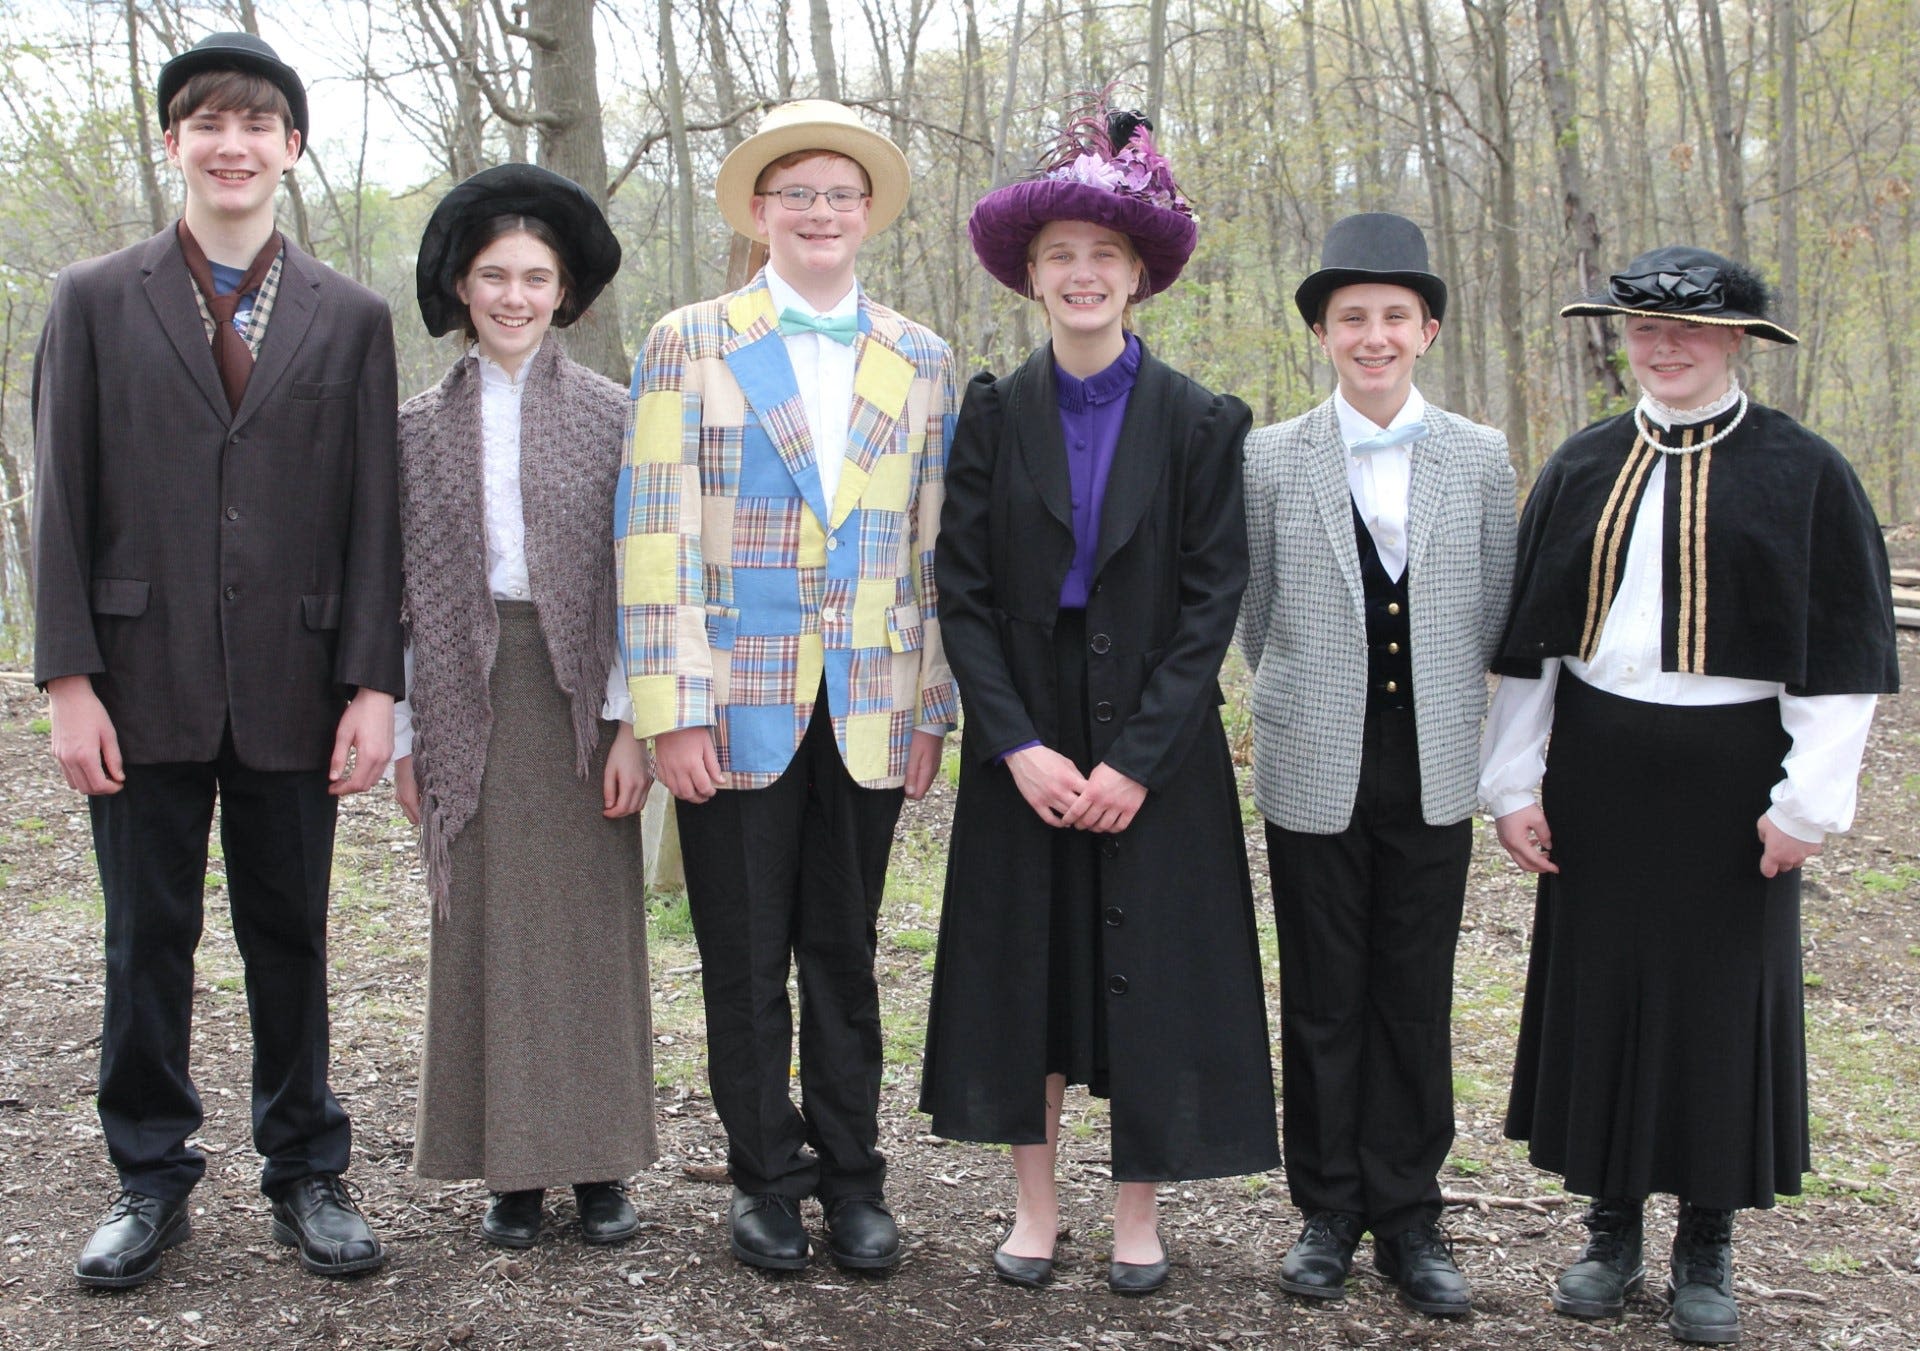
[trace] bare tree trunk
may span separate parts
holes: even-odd
[[[837,101],[842,98],[833,43],[832,16],[828,0],[810,0],[810,27],[812,48],[820,97]]]
[[[1535,0],[1535,19],[1538,47],[1560,184],[1564,224],[1570,238],[1575,283],[1582,296],[1597,289],[1601,243],[1597,219],[1588,200],[1580,143],[1581,127],[1573,87],[1565,68],[1561,43],[1568,21],[1564,0]],[[1603,389],[1611,399],[1625,398],[1625,388],[1613,359],[1613,327],[1606,321],[1595,317],[1581,321],[1586,385]]]
[[[1401,36],[1406,70],[1420,70],[1419,92],[1422,115],[1419,120],[1420,147],[1441,274],[1457,287],[1461,278],[1459,245],[1454,226],[1451,174],[1445,134],[1445,108],[1428,5],[1424,0],[1414,0],[1415,22],[1411,24],[1402,0],[1394,0],[1396,20]],[[1456,337],[1440,347],[1439,359],[1446,407],[1460,412],[1468,408],[1465,373],[1471,350]],[[1453,325],[1456,335],[1464,333],[1460,310],[1455,310]],[[1419,37],[1419,52],[1414,51],[1416,24]]]
[[[709,59],[714,86],[717,117],[723,122],[722,133],[724,146],[730,150],[744,138],[733,115],[737,109],[738,96],[730,62],[726,24],[721,12],[719,0],[701,0]],[[684,100],[680,97],[675,80],[676,90],[668,97],[681,108],[680,123],[685,128]],[[679,146],[675,150],[678,165]]]
[[[670,142],[674,165],[674,180],[671,190],[674,203],[673,277],[670,298],[674,305],[694,300],[697,286],[695,271],[695,185],[673,18],[672,0],[659,0],[659,50],[663,66],[663,92],[668,114]]]
[[[1719,191],[1725,215],[1728,249],[1732,256],[1743,262],[1751,262],[1746,216],[1747,198],[1739,130],[1735,117],[1725,43],[1718,0],[1696,0],[1712,117]]]
[[[1506,391],[1503,425],[1522,477],[1530,479],[1534,463],[1527,375],[1525,296],[1521,284],[1520,233],[1524,226],[1518,204],[1517,139],[1513,116],[1508,37],[1511,0],[1467,1],[1468,13],[1480,15],[1481,42],[1486,61],[1481,92],[1482,114],[1495,163],[1493,230]]]
[[[133,116],[137,137],[140,180],[152,232],[157,234],[167,226],[169,214],[160,192],[154,161],[152,131],[147,112],[139,52],[138,33],[138,12],[135,0],[127,0],[124,7]]]
[[[1795,330],[1799,311],[1799,54],[1800,36],[1796,0],[1775,0],[1773,8],[1775,57],[1778,63],[1778,121],[1775,195],[1779,220],[1778,235],[1779,299],[1780,319],[1790,332]],[[1797,420],[1804,415],[1799,386],[1799,349],[1789,344],[1779,353],[1779,389],[1769,389],[1769,401]]]
[[[1165,84],[1165,61],[1167,46],[1167,0],[1149,0],[1149,36],[1147,52],[1148,74],[1147,103],[1146,114],[1157,130],[1160,126]]]
[[[539,164],[586,187],[605,207],[609,179],[596,74],[597,58],[593,26],[594,0],[527,0],[525,26],[509,30],[528,41],[532,55],[529,86],[539,138]],[[616,380],[625,381],[631,370],[621,341],[617,292],[612,287],[602,292],[593,309],[569,329],[566,346],[575,360]]]

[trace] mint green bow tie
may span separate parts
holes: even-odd
[[[783,336],[791,337],[810,332],[815,333],[844,345],[851,346],[858,329],[857,315],[823,316],[812,315],[788,308],[783,309],[779,317],[779,329]]]
[[[1351,455],[1362,456],[1381,450],[1399,447],[1426,438],[1430,432],[1423,422],[1415,422],[1399,428],[1376,432],[1355,442],[1348,448]]]

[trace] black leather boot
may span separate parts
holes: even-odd
[[[1739,1341],[1741,1329],[1732,1286],[1731,1263],[1732,1211],[1698,1208],[1682,1201],[1671,1258],[1669,1328],[1676,1340],[1706,1344],[1730,1344]]]
[[[1590,1204],[1583,1221],[1590,1235],[1578,1259],[1561,1274],[1550,1297],[1555,1310],[1563,1315],[1591,1319],[1617,1317],[1623,1312],[1625,1297],[1643,1287],[1645,1279],[1643,1256],[1643,1203],[1638,1200],[1602,1200]]]
[[[1344,1298],[1353,1256],[1365,1228],[1364,1221],[1359,1214],[1336,1211],[1317,1211],[1309,1214],[1299,1237],[1284,1256],[1276,1283],[1284,1292],[1308,1298],[1330,1300]]]

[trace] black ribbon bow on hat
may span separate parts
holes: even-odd
[[[1617,274],[1609,278],[1609,293],[1614,303],[1626,308],[1641,310],[1651,309],[1673,312],[1715,312],[1725,309],[1724,293],[1719,269],[1709,266],[1694,266],[1678,272],[1664,271],[1630,276]]]

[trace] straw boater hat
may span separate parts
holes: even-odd
[[[1448,297],[1446,282],[1430,270],[1427,242],[1419,227],[1409,219],[1390,213],[1361,213],[1338,220],[1328,229],[1322,248],[1321,267],[1301,282],[1295,293],[1296,306],[1309,325],[1319,324],[1328,295],[1343,286],[1374,283],[1395,285],[1412,289],[1425,300],[1432,320],[1443,319]]]
[[[423,319],[431,335],[438,336],[460,327],[468,307],[457,298],[455,269],[463,258],[473,231],[489,219],[504,215],[534,216],[550,226],[559,240],[572,286],[553,325],[563,327],[584,312],[617,272],[622,250],[597,202],[583,187],[556,173],[530,164],[508,163],[480,171],[452,189],[436,206],[423,233],[416,265],[416,293]]]
[[[1137,112],[1109,111],[1098,105],[1069,123],[1060,140],[1043,159],[1039,176],[993,190],[977,203],[967,224],[972,245],[984,268],[1000,282],[1024,296],[1031,297],[1027,253],[1034,235],[1052,221],[1084,221],[1127,235],[1145,268],[1144,294],[1138,300],[1163,291],[1176,280],[1197,244],[1197,229],[1191,208],[1172,178],[1168,161],[1153,148],[1150,122]]]
[[[238,70],[265,77],[280,89],[288,103],[294,129],[300,133],[302,154],[308,137],[308,106],[304,88],[295,70],[280,60],[272,47],[259,37],[243,32],[215,32],[162,65],[155,91],[161,130],[167,131],[170,121],[169,105],[191,77],[211,70]]]
[[[1636,256],[1622,273],[1611,275],[1604,290],[1561,308],[1562,317],[1645,314],[1711,325],[1740,327],[1758,337],[1787,345],[1798,344],[1797,336],[1768,318],[1769,288],[1757,272],[1717,253],[1691,246],[1667,246]]]
[[[736,232],[753,239],[766,239],[754,221],[751,205],[757,180],[768,164],[790,153],[809,150],[841,156],[856,162],[865,170],[872,190],[867,234],[877,234],[898,217],[907,199],[910,174],[906,157],[890,139],[863,126],[851,109],[830,100],[806,99],[775,107],[765,115],[757,132],[735,148],[725,157],[716,181],[715,194],[724,218]]]

